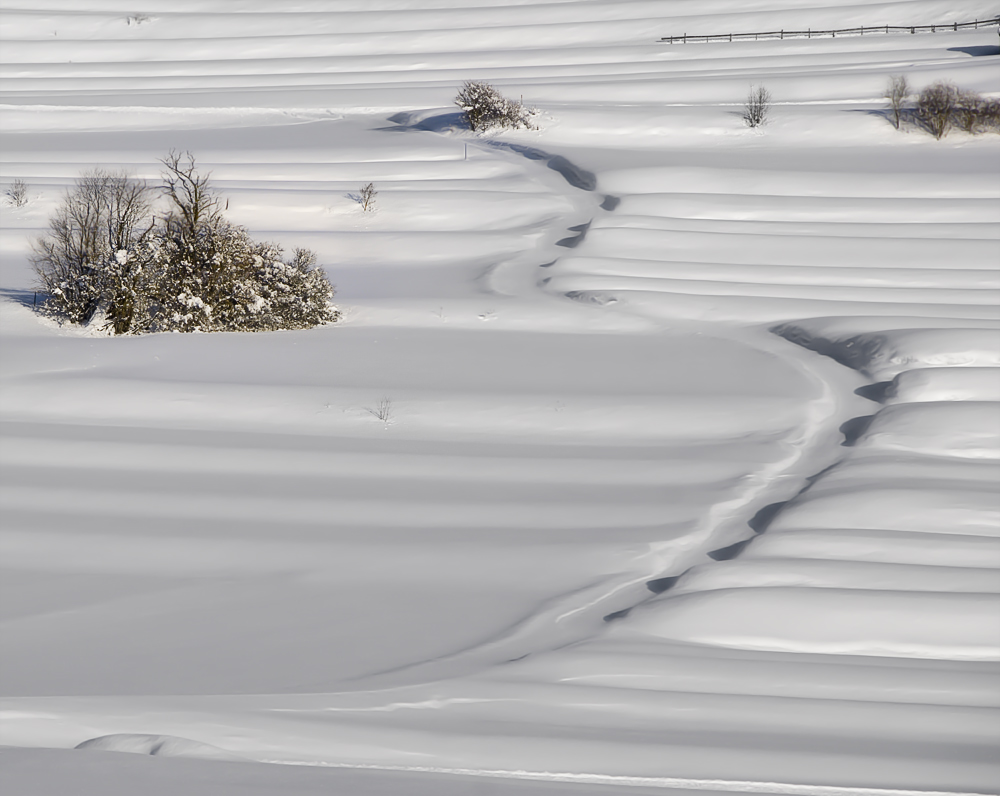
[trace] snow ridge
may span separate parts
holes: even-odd
[[[628,787],[659,787],[739,793],[754,793],[795,796],[985,796],[989,795],[964,792],[843,787],[783,783],[693,779],[666,777],[634,777],[558,772],[490,771],[463,769],[445,769],[411,766],[349,766],[355,768],[370,770],[405,771],[439,773],[507,779],[519,779],[596,784],[620,785]],[[342,767],[335,764],[315,764],[332,768]],[[284,761],[264,761],[282,764]]]

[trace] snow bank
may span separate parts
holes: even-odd
[[[114,734],[97,737],[82,742],[74,748],[98,751],[122,752],[135,754],[208,760],[231,761],[239,761],[247,759],[209,744],[174,736],[131,733],[133,734]]]
[[[996,459],[1000,453],[1000,403],[969,400],[946,400],[889,406],[878,412],[856,442],[857,446],[871,449],[915,451],[929,454],[978,459]],[[974,379],[972,389],[982,394],[983,389],[982,379]],[[946,386],[945,391],[951,392],[954,388]]]
[[[891,380],[902,372],[920,368],[955,367],[992,368],[1000,365],[1000,330],[979,328],[893,329],[878,333],[868,333],[841,337],[822,332],[814,333],[809,331],[808,325],[788,324],[776,328],[776,332],[860,371],[877,381]]]
[[[750,589],[723,589],[673,596],[635,611],[620,634],[641,633],[677,641],[751,649],[842,655],[860,655],[994,661],[1000,660],[1000,639],[995,620],[1000,608],[1000,596],[946,592],[900,592],[887,590],[783,587],[758,587]]]
[[[994,569],[982,568],[937,566],[929,567],[911,564],[870,562],[857,560],[846,561],[827,558],[798,558],[792,566],[785,558],[764,557],[755,545],[756,556],[742,555],[736,559],[692,568],[671,590],[671,597],[684,593],[736,588],[775,587],[856,588],[872,590],[1000,593],[1000,576]]]
[[[902,372],[894,378],[885,395],[886,402],[893,403],[972,401],[1000,401],[1000,368],[988,368],[964,367],[960,368],[921,368]]]
[[[943,487],[914,489],[873,486],[868,488],[814,495],[807,493],[783,509],[768,530],[788,530],[826,528],[844,528],[919,531],[1000,537],[1000,497],[995,490],[960,489]]]
[[[756,539],[742,555],[747,558],[786,557],[796,559],[827,559],[851,561],[867,561],[951,567],[988,567],[994,570],[1000,568],[1000,546],[989,536],[860,529],[833,529],[771,531]]]

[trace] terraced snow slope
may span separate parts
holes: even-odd
[[[878,4],[681,2],[366,3],[304,2],[282,10],[255,3],[64,2],[2,3],[2,184],[19,177],[31,186],[26,207],[4,207],[0,228],[2,656],[4,784],[26,793],[243,792],[475,793],[748,792],[766,793],[995,792],[1000,633],[997,474],[1000,385],[997,257],[1000,139],[954,133],[942,140],[890,127],[880,97],[889,74],[906,73],[917,88],[941,78],[985,93],[996,92],[997,31],[684,45],[658,43],[660,35],[963,21],[993,16],[989,5],[922,0]],[[229,201],[229,216],[259,237],[314,248],[337,287],[344,323],[305,333],[112,338],[37,318],[27,248],[77,174],[94,165],[125,166],[153,181],[169,149],[191,150]],[[483,78],[540,108],[539,129],[480,138],[463,131],[451,100],[461,80]],[[765,83],[777,100],[770,123],[757,132],[743,127],[740,106],[750,84]],[[377,212],[364,214],[350,195],[371,180],[379,190]]]

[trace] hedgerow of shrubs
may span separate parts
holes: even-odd
[[[958,88],[952,84],[940,81],[926,87],[917,95],[915,104],[911,109],[905,106],[911,94],[905,76],[892,76],[884,96],[889,99],[893,115],[894,126],[901,130],[903,121],[908,121],[941,140],[953,127],[971,134],[987,132],[1000,133],[1000,100],[985,98],[975,92]]]
[[[32,263],[44,295],[43,312],[75,324],[95,323],[116,334],[155,332],[263,331],[307,328],[337,320],[339,312],[330,304],[334,291],[322,270],[315,267],[315,254],[307,249],[298,249],[287,259],[278,245],[253,240],[245,229],[226,220],[207,176],[198,173],[193,156],[171,153],[162,162],[165,168],[159,192],[123,172],[91,171],[78,180],[50,220],[48,233],[33,243]],[[164,205],[154,214],[157,197]]]

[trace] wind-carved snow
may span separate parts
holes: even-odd
[[[90,739],[77,745],[77,749],[97,750],[156,756],[229,761],[239,761],[245,759],[213,746],[184,738],[143,734],[114,734]]]
[[[394,3],[378,8],[315,0],[290,11],[191,1],[145,10],[97,1],[84,12],[56,1],[4,9],[4,182],[20,176],[34,191],[27,207],[2,209],[2,418],[3,743],[17,747],[180,752],[322,767],[326,792],[360,768],[409,793],[444,793],[442,776],[487,777],[498,792],[706,791],[817,794],[988,793],[997,782],[998,524],[997,138],[896,132],[881,114],[886,77],[905,71],[917,88],[937,79],[995,92],[995,32],[682,46],[655,43],[664,34],[966,21],[995,11],[978,3],[827,4],[751,11],[730,2],[536,3]],[[191,149],[229,200],[229,216],[259,236],[316,249],[338,290],[344,323],[308,332],[106,339],[41,323],[33,315],[26,237],[41,232],[64,187],[90,165],[127,166],[153,180],[168,149]],[[461,130],[451,98],[473,76],[541,108],[540,129],[479,138]],[[743,129],[739,109],[750,83],[766,83],[778,104],[762,132]],[[88,768],[65,756],[47,768],[86,794]],[[193,760],[157,760],[191,784],[206,776]],[[349,196],[371,181],[379,191],[377,211],[366,215]],[[96,767],[110,776],[136,764],[111,754]],[[287,793],[306,782],[291,766],[270,766],[284,775]],[[213,792],[241,787],[220,774]],[[392,423],[369,411],[386,401]]]

